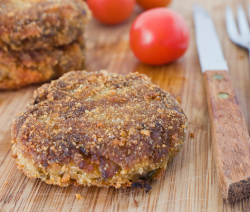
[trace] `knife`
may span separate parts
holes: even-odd
[[[233,202],[250,195],[250,141],[247,126],[241,109],[238,103],[236,96],[230,77],[226,60],[224,58],[217,33],[211,17],[202,7],[195,5],[193,9],[194,17],[196,41],[199,58],[202,72],[204,76],[205,87],[209,112],[212,136],[213,153],[215,160],[218,179],[221,192],[224,198],[228,202]]]

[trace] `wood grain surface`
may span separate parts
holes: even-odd
[[[16,165],[11,157],[10,126],[17,113],[24,109],[26,103],[32,96],[33,90],[39,86],[30,86],[19,91],[5,92],[0,92],[0,211],[82,211],[91,212],[114,211],[139,212],[143,211],[194,212],[216,211],[235,212],[245,212],[250,211],[250,197],[229,205],[224,201],[220,192],[216,173],[211,140],[210,124],[203,78],[200,67],[195,43],[192,10],[192,4],[197,3],[204,7],[212,14],[228,64],[234,88],[247,123],[248,131],[250,131],[250,96],[249,88],[250,80],[250,71],[247,51],[231,43],[226,34],[224,11],[226,4],[231,5],[235,10],[238,3],[243,3],[246,9],[247,1],[229,0],[174,0],[170,7],[179,12],[187,21],[191,31],[191,39],[190,46],[184,57],[172,64],[156,67],[148,66],[141,63],[134,57],[129,47],[129,30],[132,22],[141,11],[137,7],[133,15],[126,23],[113,27],[104,26],[92,20],[87,29],[87,59],[86,70],[91,71],[105,69],[109,71],[124,74],[135,71],[149,75],[154,83],[170,93],[179,100],[189,119],[188,139],[183,149],[171,163],[167,169],[165,177],[152,183],[152,190],[148,193],[129,188],[116,190],[112,188],[82,187],[76,187],[72,186],[65,188],[45,184],[37,179],[30,179],[16,169]],[[81,194],[83,198],[77,201],[75,197],[76,193]],[[194,137],[189,136],[194,132]]]
[[[230,77],[229,72],[220,70],[221,71],[205,71],[204,76],[204,82],[207,94],[208,109],[209,111],[212,136],[213,155],[214,155],[217,174],[221,193],[227,202],[234,202],[249,196],[250,192],[250,142],[249,135],[243,113],[239,105]]]

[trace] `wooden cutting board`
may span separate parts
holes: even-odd
[[[191,31],[191,40],[189,49],[184,57],[172,64],[156,67],[148,66],[141,63],[134,57],[129,47],[129,30],[132,22],[141,11],[137,7],[132,17],[125,23],[114,27],[104,26],[92,19],[86,31],[87,35],[87,59],[86,70],[91,71],[105,69],[111,72],[126,74],[130,72],[137,72],[145,74],[152,78],[153,82],[176,97],[189,118],[187,141],[183,149],[170,164],[163,179],[152,182],[152,190],[148,193],[130,188],[117,190],[113,188],[81,187],[73,187],[63,188],[46,184],[37,179],[29,179],[17,169],[14,161],[11,157],[11,140],[10,129],[11,123],[17,113],[24,109],[25,104],[32,97],[33,91],[39,86],[30,86],[19,91],[5,92],[0,92],[0,211],[92,211],[124,211],[128,212],[139,211],[162,211],[177,212],[188,211],[192,212],[219,211],[250,211],[250,200],[246,199],[232,204],[227,204],[223,200],[219,190],[212,150],[210,127],[203,78],[200,71],[200,67],[195,43],[192,10],[193,3],[197,3],[206,8],[213,16],[227,61],[231,72],[232,80],[238,99],[243,110],[249,131],[250,127],[250,96],[249,88],[250,80],[250,71],[247,51],[232,44],[226,34],[224,15],[224,10],[226,5],[224,0],[210,0],[206,1],[198,0],[174,0],[171,7],[179,12],[187,21]],[[240,1],[232,0],[227,0],[227,4],[231,5],[234,9]],[[77,201],[75,197],[76,193],[81,194],[83,198]],[[240,2],[246,6],[246,1]],[[194,132],[194,137],[189,136]]]

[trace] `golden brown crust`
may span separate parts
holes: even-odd
[[[4,49],[5,51],[12,50],[18,51],[21,50],[26,50],[45,49],[57,46],[66,45],[70,44],[83,34],[84,28],[90,16],[90,12],[86,3],[81,0],[8,0],[0,0],[0,49]]]
[[[0,90],[18,89],[25,86],[30,84],[41,83],[45,82],[49,80],[54,79],[59,77],[65,73],[71,70],[78,70],[83,68],[85,59],[84,54],[84,42],[79,40],[72,44],[61,47],[55,48],[48,50],[44,50],[24,51],[20,52],[12,51],[5,52],[0,50]]]
[[[34,99],[29,102],[24,112],[20,114],[14,122],[12,128],[13,151],[20,169],[32,176],[41,178],[48,183],[57,184],[63,186],[73,183],[87,185],[124,187],[131,186],[141,178],[149,178],[158,179],[162,177],[168,162],[181,150],[186,137],[187,117],[180,108],[177,101],[166,92],[151,83],[146,76],[135,73],[124,76],[115,74],[109,74],[103,71],[92,73],[81,71],[73,71],[54,81],[39,88],[34,94]],[[29,163],[34,165],[38,174],[30,173],[32,169],[25,167]],[[72,167],[80,172],[79,176],[71,171]],[[90,180],[82,179],[82,175],[88,176]],[[47,177],[40,177],[39,170]],[[56,173],[63,173],[61,177]],[[59,179],[52,176],[57,175]],[[30,162],[21,162],[25,160]]]

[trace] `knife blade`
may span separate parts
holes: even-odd
[[[234,89],[230,77],[226,60],[225,61],[219,39],[212,19],[208,12],[196,4],[193,9],[195,27],[196,43],[200,62],[205,84],[210,121],[212,137],[213,152],[215,159],[217,175],[221,192],[224,198],[228,202],[233,202],[250,195],[250,141],[247,126],[241,109],[238,103]]]
[[[197,48],[199,55],[200,62],[202,69],[203,74],[206,70],[228,70],[227,62],[224,58],[222,50],[219,39],[217,35],[215,27],[211,18],[209,14],[202,8],[195,4],[194,9],[194,18],[196,38]]]

